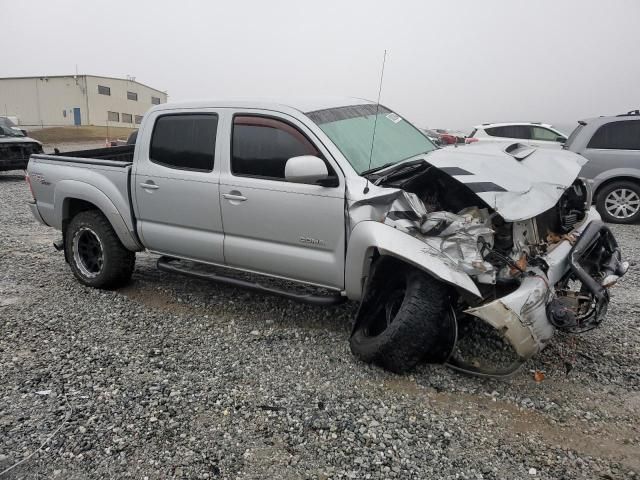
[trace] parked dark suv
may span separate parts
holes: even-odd
[[[21,169],[26,169],[30,155],[44,152],[41,143],[34,139],[27,137],[25,131],[17,127],[11,120],[6,117],[0,117],[0,172],[5,171]]]
[[[565,143],[564,148],[580,154],[589,160],[582,170],[581,175],[594,181],[594,198],[598,210],[605,221],[615,223],[634,223],[640,220],[640,110],[634,110],[622,115],[592,118],[580,121]]]

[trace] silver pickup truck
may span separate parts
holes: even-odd
[[[54,155],[32,155],[26,176],[35,200],[29,205],[37,220],[62,232],[58,245],[80,283],[99,288],[115,288],[130,280],[137,252],[145,249],[159,255],[158,268],[323,305],[349,300],[360,302],[350,341],[352,352],[360,358],[400,373],[423,361],[444,362],[471,373],[496,375],[512,371],[546,346],[556,329],[577,333],[596,327],[603,321],[609,300],[608,289],[628,270],[615,239],[592,207],[590,185],[577,177],[585,158],[569,151],[540,150],[515,143],[499,146],[489,144],[440,149],[404,118],[385,107],[359,99],[290,102],[286,103],[210,102],[159,105],[148,112],[141,125],[135,145]],[[515,360],[506,367],[492,368],[457,354],[456,343],[470,323],[490,328],[512,352]],[[320,288],[310,294],[249,279],[270,276]],[[232,274],[238,271],[256,274],[252,276]]]

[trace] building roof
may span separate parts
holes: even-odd
[[[318,98],[285,98],[267,99],[263,98],[251,99],[232,99],[204,100],[177,102],[169,103],[154,107],[154,109],[181,108],[221,108],[225,107],[232,108],[280,109],[285,108],[293,109],[303,113],[340,107],[376,103],[366,99],[351,97],[320,97]]]
[[[54,78],[64,78],[85,77],[102,78],[112,80],[124,81],[127,82],[136,83],[144,87],[166,95],[166,91],[164,91],[151,87],[136,80],[132,80],[125,78],[102,76],[98,75],[82,74],[78,74],[76,75],[44,75],[28,76],[6,77],[0,77],[0,81],[3,80],[37,79]]]

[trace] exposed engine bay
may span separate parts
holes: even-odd
[[[452,268],[465,273],[476,283],[481,297],[460,290],[454,310],[458,329],[470,322],[484,321],[514,350],[516,359],[506,367],[488,368],[481,362],[469,362],[455,355],[455,339],[450,347],[451,353],[448,363],[455,368],[473,374],[496,376],[510,374],[529,358],[544,348],[556,329],[574,333],[586,331],[598,326],[604,318],[609,298],[607,290],[626,272],[629,265],[621,261],[620,251],[613,236],[591,208],[592,198],[590,185],[580,178],[558,192],[559,198],[546,198],[555,201],[555,205],[530,218],[516,218],[499,211],[500,194],[509,195],[513,193],[491,182],[461,182],[460,178],[469,179],[473,174],[459,167],[437,167],[425,162],[391,173],[372,177],[374,185],[392,189],[377,206],[375,200],[357,202],[354,207],[366,205],[375,207],[375,216],[388,225],[400,229],[424,242],[430,254],[441,257]],[[559,185],[551,185],[548,191],[559,190]],[[512,202],[508,206],[514,211]]]

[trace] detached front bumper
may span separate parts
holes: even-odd
[[[465,313],[480,318],[501,333],[520,358],[513,370],[543,349],[552,337],[556,328],[568,327],[571,323],[589,325],[592,329],[603,320],[610,297],[606,289],[628,270],[628,263],[622,262],[620,250],[610,230],[601,221],[599,215],[593,207],[584,222],[570,234],[577,239],[573,245],[568,239],[554,245],[553,249],[543,257],[549,268],[544,271],[538,267],[528,268],[528,275],[514,292],[481,306],[468,309]],[[563,285],[569,277],[578,279],[584,287],[575,296],[590,294],[595,301],[587,316],[571,315],[574,310],[573,299],[558,295],[556,290],[559,285]],[[494,374],[470,366],[453,364],[460,369],[479,374]],[[590,276],[594,270],[605,273],[604,280]],[[510,372],[501,372],[497,375]]]

